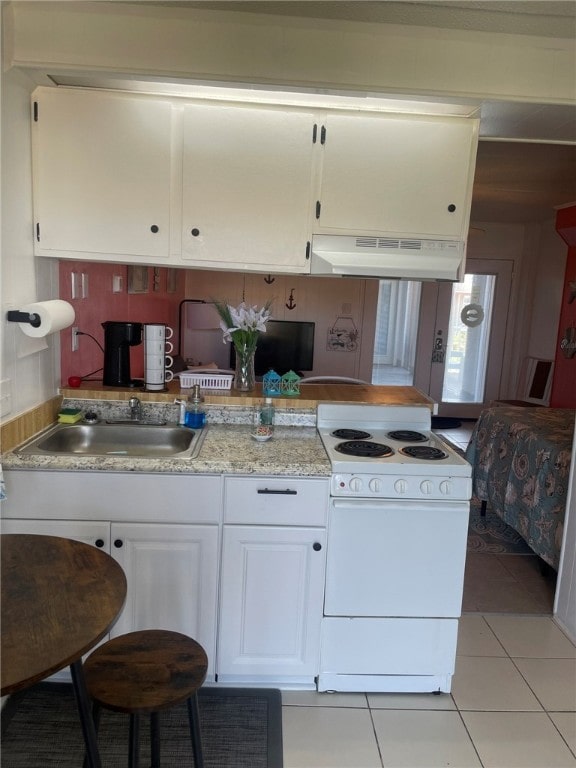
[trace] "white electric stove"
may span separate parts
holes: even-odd
[[[325,594],[319,690],[399,692],[449,692],[454,668],[458,622],[461,606],[471,488],[471,467],[457,452],[431,432],[431,413],[427,407],[333,404],[318,406],[318,430],[332,465]]]
[[[421,406],[384,406],[337,404],[320,404],[318,408],[318,431],[332,465],[331,492],[333,496],[343,496],[389,498],[469,499],[471,495],[471,466],[450,446],[431,431],[431,414],[429,408]]]

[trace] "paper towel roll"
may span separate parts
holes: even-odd
[[[72,325],[75,319],[75,311],[71,304],[62,300],[48,300],[50,301],[38,302],[21,307],[21,311],[38,315],[40,319],[40,324],[37,328],[28,323],[17,323],[24,334],[30,337],[43,337],[47,335],[61,330]]]

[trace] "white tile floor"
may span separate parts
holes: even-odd
[[[320,694],[312,692],[283,692],[284,768],[434,768],[441,766],[460,768],[479,766],[486,768],[576,768],[576,648],[548,616],[526,616],[506,614],[466,614],[460,621],[457,664],[451,694]]]

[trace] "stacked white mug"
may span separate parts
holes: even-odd
[[[144,367],[145,389],[151,391],[161,391],[165,389],[165,383],[173,380],[173,373],[170,369],[174,363],[171,354],[173,350],[173,344],[169,340],[173,335],[173,329],[163,324],[144,324],[144,343],[145,363]]]

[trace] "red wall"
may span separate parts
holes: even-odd
[[[179,304],[185,295],[185,272],[176,269],[176,292],[167,293],[168,269],[162,267],[158,271],[158,290],[154,290],[154,268],[148,268],[148,293],[128,294],[128,267],[124,265],[69,261],[61,261],[59,267],[59,297],[70,302],[74,308],[76,315],[74,325],[82,332],[91,334],[103,347],[104,331],[101,324],[105,321],[165,323],[174,329],[176,353],[177,345]],[[69,375],[84,377],[103,366],[103,354],[95,341],[87,336],[80,336],[78,352],[71,352],[72,331],[68,328],[61,332],[61,385],[67,385]],[[84,299],[72,299],[72,276],[73,272],[88,275],[88,297]],[[131,348],[131,376],[143,377],[143,345]],[[113,293],[113,277],[119,275],[122,279],[122,292]],[[103,371],[99,371],[89,378],[101,381]]]
[[[567,260],[557,342],[554,373],[550,403],[551,407],[568,408],[576,408],[576,205],[558,210],[556,221],[556,230],[569,246]]]

